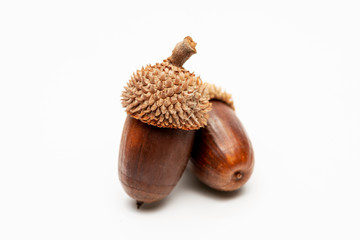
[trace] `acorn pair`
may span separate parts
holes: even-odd
[[[178,43],[173,50],[172,55],[161,63],[144,67],[133,75],[122,94],[122,104],[128,115],[123,128],[119,154],[119,178],[127,194],[137,201],[138,208],[143,203],[155,202],[164,198],[172,191],[183,173],[190,158],[190,167],[199,180],[210,187],[222,191],[232,191],[241,187],[250,178],[254,164],[254,156],[251,143],[242,125],[235,114],[231,96],[213,85],[206,84],[198,77],[181,67],[196,51],[196,44],[191,37],[186,37],[183,41]]]

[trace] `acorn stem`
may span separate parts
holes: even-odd
[[[139,208],[145,203],[141,201],[136,201],[136,203],[137,209],[141,209]]]
[[[196,53],[196,48],[197,43],[194,42],[190,36],[186,36],[183,41],[178,43],[177,44],[172,52],[172,54],[168,59],[169,62],[174,65],[180,67],[182,67],[185,62],[194,54]]]

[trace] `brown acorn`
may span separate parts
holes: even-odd
[[[193,148],[190,167],[200,181],[212,188],[222,191],[232,191],[238,189],[246,183],[252,174],[254,165],[254,155],[252,145],[248,137],[242,124],[235,114],[233,102],[230,95],[211,84],[209,91],[211,97],[212,109],[206,127],[198,130],[196,134],[195,144]]]
[[[129,196],[137,200],[138,208],[144,202],[153,202],[164,198],[170,193],[180,178],[187,164],[191,151],[195,135],[195,130],[205,126],[211,106],[206,85],[199,78],[182,67],[185,62],[192,54],[196,53],[196,44],[189,36],[176,45],[170,57],[161,63],[146,66],[136,72],[127,84],[122,94],[122,104],[128,114],[123,130],[119,155],[119,178],[125,190]]]

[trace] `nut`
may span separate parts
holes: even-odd
[[[231,96],[224,94],[220,95],[226,97],[220,98],[218,94],[212,95],[213,101],[211,99],[212,107],[206,128],[197,130],[195,142],[192,153],[191,162],[190,167],[198,179],[205,184],[212,188],[223,191],[232,191],[238,189],[246,183],[252,174],[254,165],[254,155],[252,145],[240,121],[237,117],[233,108]],[[222,99],[222,101],[215,100]]]
[[[207,85],[202,82],[200,78],[181,67],[189,57],[196,52],[196,44],[189,36],[176,45],[170,57],[162,62],[154,65],[149,65],[136,72],[128,83],[122,95],[122,104],[128,114],[123,130],[119,155],[119,177],[125,190],[129,196],[136,200],[139,208],[143,202],[153,202],[165,198],[175,186],[183,173],[189,159],[195,135],[195,130],[205,126],[211,106],[207,89]]]

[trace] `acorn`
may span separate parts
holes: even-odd
[[[158,201],[166,197],[173,189],[182,175],[190,156],[195,136],[195,130],[205,126],[211,106],[207,90],[207,86],[199,77],[183,68],[182,66],[196,51],[196,44],[191,37],[187,37],[175,46],[171,56],[160,63],[143,67],[134,73],[122,94],[122,104],[128,115],[123,128],[119,154],[119,178],[127,194],[137,201],[138,208],[143,202],[148,203]]]
[[[243,126],[235,114],[233,101],[231,95],[212,85],[209,86],[210,101],[212,104],[212,109],[209,114],[210,115],[206,127],[198,130],[196,134],[195,143],[191,155],[190,168],[201,182],[214,189],[222,191],[233,191],[243,186],[248,180],[253,172],[254,164],[254,154],[251,142],[247,135]]]

